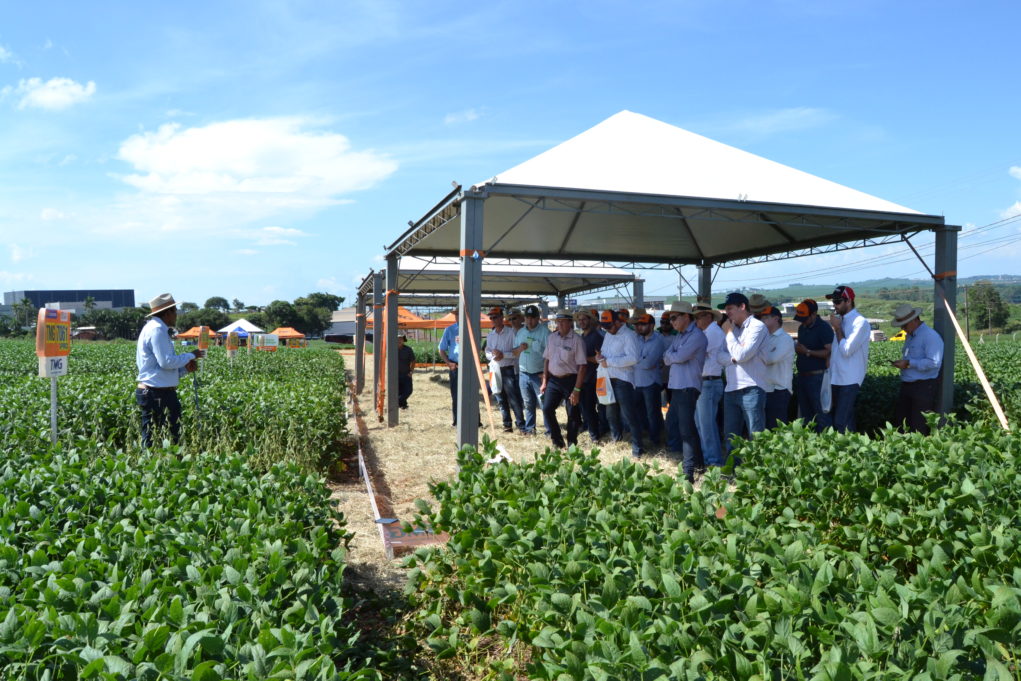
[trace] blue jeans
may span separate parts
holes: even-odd
[[[765,413],[765,428],[770,429],[774,428],[779,424],[789,423],[789,407],[791,395],[790,391],[785,390],[774,390],[766,394]]]
[[[641,429],[630,424],[638,423],[635,395],[635,389],[632,383],[621,379],[612,378],[611,382],[616,402],[610,405],[606,405],[606,412],[613,441],[620,441],[623,437],[623,430],[625,423],[630,430],[632,445],[632,454],[636,456],[643,453],[641,442]]]
[[[693,480],[695,470],[704,467],[704,463],[695,419],[696,405],[700,392],[694,388],[670,389],[670,404],[667,415],[667,430],[668,450],[675,452],[681,452],[683,471],[689,481]]]
[[[814,420],[816,431],[820,432],[831,425],[831,414],[822,412],[820,395],[824,375],[820,374],[808,375],[799,374],[796,378],[796,390],[799,412],[799,417],[807,423]]]
[[[644,421],[642,425],[648,432],[650,442],[654,445],[660,445],[664,425],[661,404],[662,385],[656,383],[651,385],[636,388],[637,409],[640,417],[644,414]]]
[[[522,409],[521,398],[515,366],[500,367],[502,382],[502,389],[498,400],[502,414],[504,427],[506,429],[516,425],[520,431],[524,429],[524,418]],[[512,414],[515,420],[512,424]]]
[[[717,416],[724,388],[722,379],[703,379],[701,392],[697,401],[695,414],[702,452],[706,464],[716,466],[724,465],[720,432]]]
[[[725,392],[724,397],[724,431],[726,443],[726,451],[729,456],[734,446],[733,437],[743,437],[747,431],[749,438],[753,433],[764,431],[765,421],[765,390],[756,386]]]
[[[531,374],[519,370],[518,380],[520,392],[523,400],[524,418],[524,426],[522,432],[531,434],[535,432],[537,407],[541,409],[541,397],[539,391],[542,381],[542,372]],[[549,430],[548,424],[546,430],[547,434]]]
[[[831,415],[833,428],[839,432],[856,431],[855,410],[855,403],[860,387],[857,383],[849,385],[832,385],[832,402]]]

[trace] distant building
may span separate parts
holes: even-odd
[[[13,317],[14,313],[13,308],[9,305],[4,304],[0,306],[0,317]]]
[[[95,309],[118,309],[135,307],[135,293],[133,289],[121,290],[31,290],[4,292],[4,306],[11,306],[24,300],[29,300],[34,308],[48,307],[52,309],[73,310],[77,316],[84,313],[86,299],[91,298],[95,304]]]

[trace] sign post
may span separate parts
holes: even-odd
[[[229,360],[232,360],[237,353],[239,346],[239,337],[237,331],[232,331],[228,333],[226,340],[226,349]]]
[[[57,377],[68,374],[68,357],[70,353],[71,337],[70,325],[71,311],[55,310],[40,308],[38,314],[36,332],[36,353],[39,360],[39,377],[50,378],[51,396],[51,442],[57,444],[57,412],[58,406]]]

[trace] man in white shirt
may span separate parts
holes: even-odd
[[[749,300],[742,293],[729,293],[721,307],[728,318],[722,325],[730,361],[726,368],[726,386],[724,396],[724,434],[727,454],[732,451],[735,437],[754,434],[765,429],[765,364],[762,358],[762,348],[769,334],[765,325],[751,314]]]
[[[631,433],[632,455],[639,458],[643,453],[635,392],[634,366],[638,363],[641,353],[640,342],[636,333],[627,326],[619,313],[608,310],[601,313],[600,324],[606,331],[602,345],[596,356],[596,360],[610,378],[616,402],[607,406],[606,411],[613,441],[620,441],[623,437],[623,427],[628,427]]]
[[[696,403],[695,417],[705,465],[722,466],[724,461],[717,415],[724,391],[722,375],[725,367],[731,362],[727,351],[725,335],[717,322],[723,314],[704,305],[695,305],[695,323],[703,332],[707,340],[706,356],[702,371],[702,387]]]
[[[172,442],[176,445],[180,439],[181,405],[176,391],[181,377],[197,369],[197,359],[203,357],[204,351],[196,349],[188,353],[176,354],[170,336],[170,329],[177,321],[177,304],[172,295],[166,292],[150,300],[149,320],[140,332],[136,348],[137,381],[136,390],[136,401],[141,411],[142,444],[145,448],[151,447],[155,431],[168,426]]]
[[[855,308],[855,295],[851,286],[836,286],[833,293],[825,295],[833,302],[835,315],[831,315],[829,322],[835,333],[830,357],[830,373],[832,393],[831,415],[833,428],[840,432],[854,431],[856,427],[855,414],[856,399],[867,370],[871,330],[868,322]]]
[[[514,354],[515,344],[515,334],[512,328],[504,324],[504,316],[501,307],[495,307],[490,310],[488,315],[493,327],[486,339],[486,356],[491,362],[495,361],[499,367],[501,377],[502,389],[499,394],[500,404],[505,432],[513,432],[515,424],[519,431],[524,431],[525,427],[521,398],[516,371],[517,359]],[[512,411],[515,419],[512,425]]]
[[[763,360],[766,365],[766,386],[765,429],[771,429],[781,424],[789,422],[789,410],[792,393],[793,369],[795,354],[795,341],[782,327],[782,314],[777,306],[769,305],[756,315],[765,325],[770,334],[764,345]]]

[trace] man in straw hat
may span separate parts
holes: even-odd
[[[663,363],[670,367],[668,385],[670,397],[670,403],[667,415],[667,446],[670,451],[682,453],[682,470],[688,481],[693,483],[695,474],[705,467],[700,441],[695,419],[696,405],[702,385],[702,372],[706,356],[707,340],[704,333],[694,322],[694,311],[690,302],[681,301],[671,305],[671,321],[677,334],[663,355]]]
[[[176,354],[170,336],[170,330],[177,322],[177,303],[169,292],[157,296],[150,301],[149,319],[140,332],[136,348],[137,381],[136,392],[136,401],[141,411],[141,426],[143,447],[151,448],[155,430],[169,427],[172,443],[178,444],[180,437],[181,404],[176,391],[181,377],[197,369],[197,359],[203,356],[203,351],[198,349],[182,354]]]
[[[923,413],[936,411],[936,404],[938,388],[937,381],[941,369],[944,349],[943,340],[938,333],[920,320],[921,310],[906,303],[895,308],[892,325],[904,329],[907,335],[901,359],[892,362],[893,366],[901,370],[901,386],[894,414],[894,423],[898,425],[905,424],[906,429],[928,435],[930,430]]]
[[[825,296],[833,302],[835,314],[828,320],[835,335],[830,357],[830,371],[832,391],[832,424],[834,429],[841,432],[854,431],[856,427],[855,418],[855,405],[857,396],[867,371],[871,328],[868,322],[855,308],[855,294],[852,287],[841,285]]]
[[[502,412],[504,432],[513,432],[515,424],[520,432],[526,430],[517,372],[517,358],[514,353],[515,345],[514,340],[515,334],[512,328],[504,324],[503,310],[499,307],[494,307],[489,311],[488,316],[493,326],[486,339],[486,358],[498,365],[501,376],[502,391],[497,395]]]
[[[706,356],[701,373],[701,390],[696,405],[696,421],[705,465],[722,466],[724,462],[718,419],[718,413],[724,390],[722,374],[726,366],[730,364],[730,357],[726,347],[725,335],[718,323],[722,318],[722,312],[705,305],[694,305],[695,323],[707,338]]]
[[[831,326],[819,319],[817,302],[810,298],[804,300],[795,307],[794,320],[800,323],[795,346],[797,375],[796,392],[800,417],[807,423],[814,421],[816,430],[820,432],[831,424],[830,414],[822,411],[821,394],[823,379],[831,352],[834,335]]]

